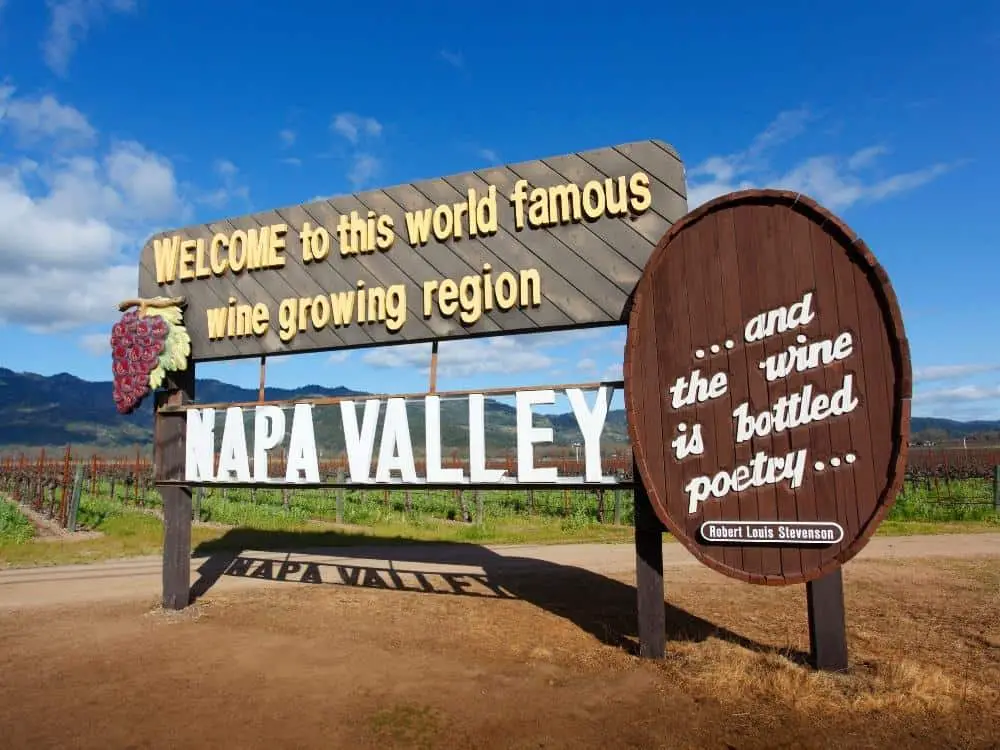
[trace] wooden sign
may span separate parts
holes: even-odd
[[[685,216],[661,239],[638,284],[628,322],[624,370],[626,409],[637,466],[655,511],[664,524],[700,560],[720,572],[752,583],[791,584],[811,581],[838,568],[862,548],[890,508],[903,482],[909,426],[911,380],[908,348],[896,299],[887,277],[868,248],[842,222],[808,198],[782,191],[752,190],[718,198]]]
[[[140,298],[184,299],[191,362],[546,330],[622,323],[625,306],[657,241],[688,210],[682,162],[664,142],[648,140],[321,200],[158,234],[142,250],[138,289]]]

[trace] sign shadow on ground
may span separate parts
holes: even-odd
[[[443,543],[400,540],[396,544],[343,546],[345,542],[365,538],[336,532],[265,532],[233,530],[219,539],[198,545],[193,556],[204,558],[191,589],[191,602],[203,597],[223,576],[243,577],[280,583],[346,586],[430,594],[523,600],[569,621],[603,643],[637,656],[639,648],[634,586],[582,568],[537,559],[502,555],[474,543]],[[808,664],[807,652],[779,648],[755,641],[665,602],[667,641],[701,642],[714,637],[756,652],[779,654],[799,664]]]

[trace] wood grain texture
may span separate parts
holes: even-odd
[[[447,339],[619,324],[625,319],[631,294],[658,240],[687,210],[683,163],[671,147],[654,139],[442,177],[300,204],[168,231],[152,236],[141,251],[138,285],[139,297],[185,296],[185,324],[192,340],[192,362],[421,342]],[[520,177],[529,180],[529,189],[575,182],[581,189],[587,181],[630,176],[638,171],[647,174],[653,204],[640,214],[570,222],[546,228],[516,227],[509,193]],[[286,223],[284,267],[157,283],[154,241],[174,236],[210,241],[214,233],[256,228]],[[309,326],[287,342],[279,337],[278,305],[284,299],[353,291],[361,281],[366,288],[405,284],[407,320],[395,333],[379,323]],[[474,323],[464,323],[458,315],[444,316],[436,307],[430,316],[423,315],[422,283],[482,274],[484,262],[490,264],[493,280],[504,271],[538,270],[541,281],[541,304],[536,307],[493,308]],[[471,188],[482,198],[489,184],[497,186],[498,232],[410,246],[405,212],[466,201]],[[335,234],[339,219],[353,210],[366,219],[370,210],[392,217],[396,237],[391,249],[343,257]],[[270,311],[270,328],[264,335],[210,340],[206,311],[226,306],[232,297],[240,304],[265,303]],[[330,254],[321,261],[305,262],[298,233],[305,222],[327,228],[331,238]]]
[[[836,570],[860,551],[890,509],[902,485],[908,443],[911,382],[909,351],[897,301],[887,276],[863,241],[838,219],[806,196],[777,190],[747,190],[717,198],[685,216],[663,235],[637,286],[629,316],[624,368],[626,410],[636,463],[654,509],[666,526],[705,564],[732,577],[753,583],[779,585],[808,582]],[[735,410],[745,402],[754,416],[811,385],[813,396],[835,394],[849,374],[853,377],[852,396],[858,400],[854,410],[737,443]],[[805,449],[805,467],[799,487],[784,481],[708,497],[691,512],[686,487],[693,478],[731,471],[760,453],[779,457]],[[703,521],[837,522],[844,530],[844,538],[836,544],[709,543],[699,533]],[[836,339],[843,331],[851,333],[852,349],[846,357],[768,381],[760,363],[805,339],[805,344]],[[801,326],[751,342],[744,341],[745,324],[755,316],[800,300],[811,291],[813,319]],[[723,371],[728,377],[723,395],[674,409],[668,388],[695,369],[706,379]],[[678,459],[671,444],[684,424],[688,435],[698,423],[703,431],[705,452]],[[851,465],[844,460],[849,453],[857,458]]]

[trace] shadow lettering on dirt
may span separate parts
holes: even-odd
[[[370,538],[334,532],[263,532],[236,529],[220,538],[198,545],[193,555],[204,558],[191,591],[192,601],[204,595],[224,575],[257,578],[267,581],[341,585],[432,594],[486,597],[522,600],[568,620],[603,643],[637,655],[636,587],[588,570],[541,560],[500,554],[474,543],[429,542],[401,539],[372,546]],[[754,651],[778,654],[805,665],[809,654],[799,651],[791,652],[754,641],[666,602],[667,641],[701,642],[712,636]],[[440,570],[449,566],[473,568],[474,572]],[[308,560],[306,556],[335,558],[331,563]]]

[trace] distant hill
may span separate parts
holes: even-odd
[[[45,376],[0,368],[0,448],[73,446],[111,452],[136,446],[149,446],[152,436],[152,398],[147,398],[138,411],[128,416],[119,415],[113,406],[111,381],[89,382],[68,374]],[[1000,420],[961,421],[939,418],[913,417],[911,430],[913,442],[942,442],[965,439],[1000,442]],[[492,451],[514,450],[515,413],[512,406],[487,398],[486,415],[487,443]],[[468,422],[466,402],[443,400],[442,405],[442,441],[444,450],[464,450],[468,444]],[[317,441],[324,449],[336,452],[344,448],[339,408],[320,408],[314,412]],[[222,403],[256,400],[257,392],[212,379],[198,380],[198,401]],[[364,396],[368,393],[337,387],[309,385],[293,389],[267,388],[267,400],[290,400],[319,396]],[[581,439],[573,413],[535,416],[536,426],[553,426],[557,445],[569,445]],[[621,409],[610,411],[605,428],[605,442],[619,444],[628,442],[625,414]],[[423,405],[417,401],[407,408],[415,451],[423,451],[424,420]]]
[[[125,416],[117,414],[111,397],[112,381],[91,382],[66,374],[43,376],[0,368],[0,447],[52,447],[69,445],[111,451],[151,443],[153,421],[152,398],[148,397],[135,413]],[[497,400],[486,399],[486,438],[491,450],[514,450],[515,409]],[[467,402],[443,400],[440,405],[443,449],[468,449]],[[317,442],[325,450],[336,452],[345,448],[339,408],[316,408],[314,415]],[[256,400],[258,392],[206,378],[197,382],[197,400],[204,403],[248,402]],[[292,400],[311,397],[365,396],[370,394],[345,388],[308,385],[293,389],[269,387],[265,393],[268,400]],[[535,426],[553,426],[557,444],[569,445],[582,439],[572,413],[545,416],[538,413],[535,418]],[[408,417],[415,450],[422,453],[425,424],[423,403],[415,402],[408,405]],[[628,441],[624,410],[614,410],[609,413],[605,429],[605,441],[622,444]]]

